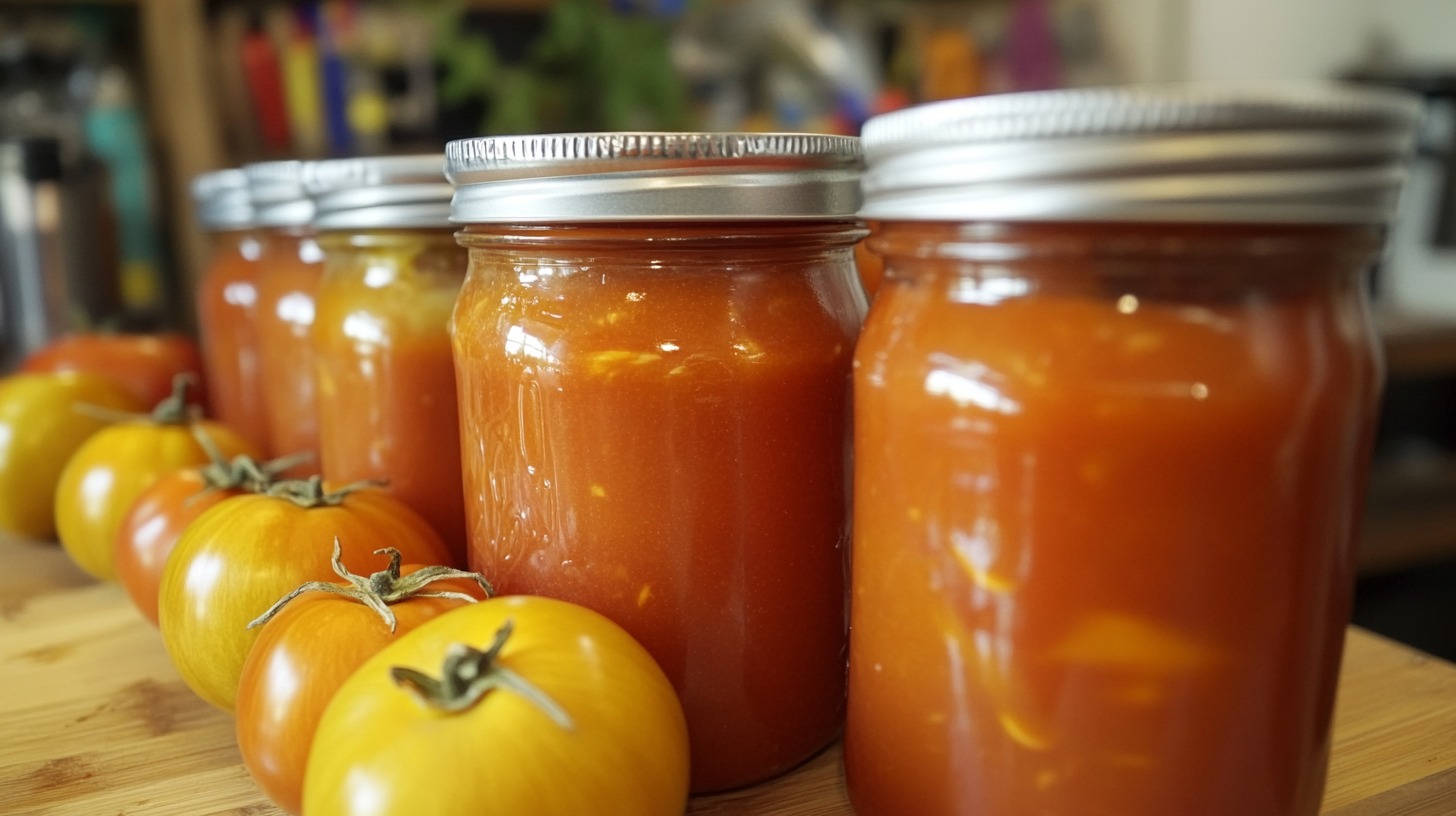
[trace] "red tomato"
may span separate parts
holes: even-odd
[[[33,353],[23,361],[21,369],[28,372],[84,371],[101,375],[125,387],[150,408],[171,394],[174,377],[181,373],[191,373],[196,378],[190,399],[197,404],[206,404],[201,355],[195,342],[182,334],[108,334],[87,332],[64,336]]]
[[[280,807],[294,814],[301,812],[304,769],[317,724],[334,693],[359,666],[392,641],[442,613],[471,602],[465,598],[429,596],[444,592],[460,593],[481,601],[487,596],[483,587],[474,581],[447,577],[427,583],[387,607],[395,618],[394,632],[381,614],[356,597],[313,590],[289,600],[261,629],[243,667],[236,704],[236,733],[244,764],[267,796]],[[413,590],[408,578],[425,567],[410,564],[400,569],[396,560],[384,581],[402,591]],[[341,588],[369,587],[378,576],[345,576],[349,582],[328,585]]]
[[[316,479],[305,482],[280,482],[267,493],[236,496],[217,504],[188,526],[167,561],[159,593],[159,623],[165,647],[184,680],[201,697],[224,710],[233,710],[243,664],[259,631],[246,625],[286,594],[306,582],[333,580],[330,552],[336,538],[342,545],[344,562],[368,570],[383,568],[382,557],[373,553],[381,547],[397,547],[411,563],[448,564],[450,555],[442,540],[417,513],[377,488],[360,489],[344,494],[324,494]],[[312,490],[299,492],[298,485],[306,485]]]

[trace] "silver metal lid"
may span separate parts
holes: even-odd
[[[479,138],[449,142],[446,149],[446,176],[456,185],[451,220],[468,223],[536,223],[562,221],[658,221],[844,218],[853,216],[861,201],[859,185],[862,158],[857,138],[804,134],[689,133],[600,133]]]
[[[306,163],[303,173],[303,183],[316,208],[313,224],[317,230],[449,227],[453,188],[444,177],[444,160],[441,154],[331,160]]]
[[[249,192],[254,211],[256,224],[265,227],[294,227],[311,225],[314,214],[314,206],[303,187],[302,180],[303,162],[294,160],[265,162],[245,165],[243,169],[248,179]]]
[[[199,223],[204,229],[215,231],[245,229],[254,226],[252,205],[250,200],[247,177],[241,169],[234,168],[203,173],[194,177],[191,184],[191,190]]]
[[[1265,83],[1139,86],[994,95],[925,105],[871,118],[862,132],[867,160],[864,218],[893,220],[1030,220],[1329,223],[1378,223],[1391,217],[1421,108],[1416,97],[1397,92],[1324,83]]]

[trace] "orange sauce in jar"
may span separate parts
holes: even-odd
[[[864,308],[852,262],[852,245],[862,234],[852,219],[795,222],[566,224],[527,226],[469,225],[459,238],[470,250],[470,272],[454,313],[453,335],[459,386],[471,567],[488,575],[502,592],[542,594],[587,605],[621,624],[651,652],[679,692],[690,728],[694,791],[739,787],[785,771],[813,754],[838,732],[843,707],[850,359]]]
[[[1305,85],[1177,85],[1034,92],[949,101],[882,115],[865,123],[865,216],[881,223],[869,246],[887,265],[855,356],[855,490],[849,703],[845,733],[846,783],[858,816],[1021,814],[1044,816],[1316,816],[1330,752],[1330,721],[1353,584],[1353,553],[1383,371],[1363,283],[1395,200],[1419,105],[1399,94],[1311,82]]]
[[[275,228],[261,231],[262,251],[258,281],[258,334],[264,390],[263,395],[269,450],[276,456],[308,451],[318,456],[319,418],[315,389],[312,332],[315,316],[315,296],[322,276],[323,254],[313,236],[300,228]],[[291,476],[318,472],[317,458],[312,462],[301,464],[290,471]]]
[[[1329,721],[1351,592],[1353,545],[1382,372],[1360,281],[1380,242],[1375,227],[1164,224],[955,224],[888,221],[872,242],[889,266],[857,350],[854,581],[846,766],[852,800],[859,816],[1015,814],[1054,816],[1311,816],[1318,810],[1330,743]]]
[[[326,255],[324,280],[318,292],[313,344],[316,361],[322,473],[336,485],[366,479],[385,479],[387,490],[422,514],[450,545],[458,564],[464,564],[465,530],[454,366],[448,327],[455,299],[465,274],[466,256],[447,229],[380,230],[322,232],[319,241]]]
[[[197,302],[199,337],[204,358],[211,407],[216,417],[265,450],[268,437],[264,407],[259,347],[256,324],[258,300],[257,281],[262,244],[250,230],[227,230],[214,233],[212,255],[198,286]]]

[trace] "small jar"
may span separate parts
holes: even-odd
[[[267,436],[257,333],[257,279],[262,246],[256,235],[245,173],[237,168],[201,174],[193,180],[192,188],[198,222],[211,238],[210,255],[197,287],[198,326],[211,410],[218,419],[238,431],[258,448],[266,448]]]
[[[452,189],[443,174],[443,156],[434,155],[319,161],[305,167],[305,184],[316,205],[314,224],[324,255],[324,278],[318,292],[313,333],[322,475],[337,485],[370,478],[386,480],[386,490],[416,510],[449,542],[458,564],[464,564],[465,531],[454,367],[448,327],[452,309],[466,271],[466,253],[455,242],[449,220]]]
[[[314,237],[312,222],[314,208],[302,185],[303,162],[279,161],[245,165],[261,246],[260,267],[257,280],[258,298],[257,327],[263,382],[264,413],[270,453],[277,456],[308,452],[316,459],[296,466],[288,475],[302,475],[317,472],[319,417],[316,402],[312,340],[316,292],[321,280],[323,254]]]
[[[467,140],[447,146],[447,173],[457,185],[453,216],[470,256],[470,272],[453,316],[471,562],[504,592],[541,594],[590,606],[623,626],[651,652],[681,696],[691,737],[693,790],[700,792],[743,786],[785,771],[813,754],[838,733],[843,707],[850,359],[865,305],[852,262],[853,245],[864,234],[853,217],[858,201],[858,142],[846,137],[702,134],[588,134]]]
[[[983,814],[1313,816],[1319,809],[1330,745],[1330,718],[1352,590],[1354,546],[1383,371],[1363,285],[1396,193],[1417,107],[1402,97],[1317,85],[1290,89],[1194,87],[1034,93],[954,101],[887,115],[866,124],[866,217],[884,221],[870,245],[888,264],[855,357],[855,516],[849,704],[845,742],[848,788],[859,816]]]

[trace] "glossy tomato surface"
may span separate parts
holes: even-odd
[[[514,595],[466,606],[437,617],[370,658],[338,691],[319,724],[305,777],[304,812],[312,816],[472,816],[487,813],[557,816],[682,816],[688,793],[688,737],[681,707],[669,682],[648,653],[621,628],[595,612],[559,600]],[[447,653],[459,643],[483,650],[508,620],[515,629],[499,653],[499,662],[547,695],[570,720],[565,728],[529,699],[510,689],[497,688],[457,714],[428,707],[391,677],[391,668],[402,667],[438,677]]]
[[[211,421],[176,424],[159,423],[149,419],[136,419],[108,426],[89,438],[67,463],[59,482],[55,507],[57,532],[64,548],[75,563],[88,573],[105,581],[116,578],[115,544],[123,516],[145,488],[170,471],[209,462],[209,456],[194,436],[193,424],[209,435],[225,458],[241,454],[257,456],[256,448],[229,428]]]
[[[131,412],[144,408],[139,400],[117,385],[96,375],[75,372],[58,374],[15,374],[0,380],[0,530],[35,539],[49,538],[55,535],[55,498],[61,473],[70,457],[88,438],[107,425],[107,421],[77,410],[77,405],[89,405],[114,411]]]
[[[245,766],[268,797],[283,809],[295,814],[301,811],[304,769],[313,737],[324,708],[344,681],[364,662],[393,641],[443,613],[470,602],[462,599],[417,596],[389,605],[395,617],[394,631],[380,614],[357,599],[316,591],[297,596],[262,628],[243,666],[235,708],[237,741]],[[454,591],[483,601],[485,592],[474,582],[453,579],[429,583],[422,592]],[[406,565],[401,571],[405,576],[418,570],[422,565]]]
[[[186,527],[208,509],[225,499],[245,492],[240,489],[210,489],[200,468],[190,467],[168,472],[142,490],[121,519],[116,539],[115,558],[117,579],[142,615],[156,626],[158,617],[158,597],[162,574],[166,561]]]
[[[447,565],[450,555],[441,539],[418,514],[376,488],[351,492],[338,504],[305,508],[285,498],[259,494],[236,496],[218,504],[189,525],[166,562],[159,594],[159,623],[166,649],[187,684],[209,703],[229,711],[234,708],[244,661],[259,632],[245,627],[282,597],[307,581],[335,581],[331,560],[334,539],[341,543],[343,563],[366,575],[387,566],[389,559],[372,551],[385,547],[398,548],[406,562]]]
[[[206,404],[201,355],[195,342],[185,335],[172,333],[150,334],[111,334],[87,332],[64,336],[36,351],[23,361],[21,369],[28,372],[84,371],[100,375],[126,387],[149,409],[170,394],[176,374],[189,373],[196,377],[190,400],[198,404]]]

